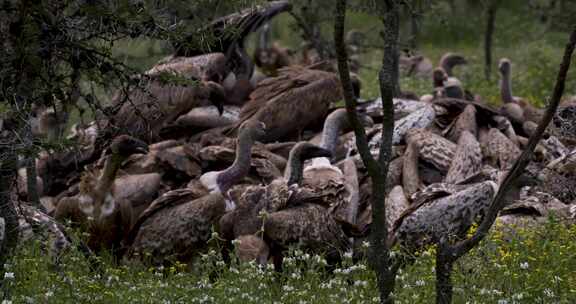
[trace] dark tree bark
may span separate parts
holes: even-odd
[[[337,0],[336,7],[335,29],[334,34],[339,73],[342,84],[348,115],[356,137],[356,145],[372,181],[372,212],[370,265],[376,274],[381,303],[393,303],[392,293],[395,286],[395,278],[400,265],[397,261],[393,261],[390,256],[390,249],[387,244],[388,232],[386,221],[385,197],[386,181],[391,155],[394,110],[392,98],[399,93],[398,82],[398,43],[399,21],[399,3],[395,0],[386,1],[376,7],[384,23],[384,55],[382,68],[379,73],[379,77],[383,106],[383,125],[381,146],[377,160],[372,157],[367,142],[366,133],[359,120],[356,111],[356,101],[350,79],[346,49],[344,41],[344,30],[346,7],[346,0]]]
[[[452,294],[453,286],[450,275],[453,263],[466,254],[475,247],[487,236],[499,213],[505,205],[505,198],[511,187],[522,173],[529,162],[536,146],[541,139],[546,129],[553,117],[560,103],[564,90],[566,78],[570,65],[573,52],[576,45],[576,27],[574,27],[570,36],[569,42],[566,46],[562,62],[559,71],[551,100],[547,109],[535,132],[530,138],[525,150],[521,154],[505,177],[492,201],[490,206],[480,224],[474,234],[469,238],[452,245],[448,244],[442,244],[438,246],[436,271],[437,303],[447,304],[452,302]]]
[[[0,240],[0,273],[4,273],[4,265],[11,257],[18,243],[19,229],[18,217],[15,208],[12,195],[12,191],[17,175],[17,157],[13,130],[17,128],[15,121],[8,122],[5,120],[3,124],[3,128],[0,135],[0,216],[4,221],[4,239]],[[4,279],[0,277],[0,287],[5,293]]]
[[[410,48],[415,51],[418,47],[419,41],[420,28],[419,25],[421,21],[420,18],[422,18],[422,5],[421,1],[417,0],[412,2],[413,4],[409,12],[410,16]]]
[[[37,207],[42,211],[46,213],[45,208],[40,203],[37,184],[37,171],[35,162],[35,158],[33,156],[29,156],[26,160],[26,166],[27,188],[27,198],[29,203],[33,206]]]
[[[492,57],[492,51],[493,37],[495,25],[495,20],[497,8],[499,2],[491,0],[487,5],[486,12],[486,26],[484,38],[484,48],[485,66],[484,71],[486,80],[489,81],[491,77]]]

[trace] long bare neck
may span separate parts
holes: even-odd
[[[501,97],[501,98],[504,103],[509,103],[514,101],[513,98],[511,86],[510,72],[508,71],[509,72],[501,73],[500,85]]]
[[[101,175],[98,181],[96,188],[97,193],[104,195],[110,191],[115,180],[118,171],[124,159],[122,156],[113,153],[106,161]]]
[[[446,72],[447,76],[453,76],[452,69],[453,71],[453,65],[450,60],[449,57],[445,57],[444,59],[443,57],[440,63],[440,67]]]
[[[322,139],[320,146],[325,149],[334,154],[337,144],[338,144],[339,134],[344,124],[346,123],[347,115],[346,111],[338,110],[327,117],[325,122],[323,130]]]
[[[285,170],[284,176],[287,180],[289,185],[300,184],[303,178],[303,162],[301,158],[301,153],[300,149],[293,149],[289,155],[288,164]]]
[[[270,42],[269,44],[270,38],[270,25],[271,24],[267,23],[262,27],[260,34],[259,45],[260,48],[265,49],[269,48]]]
[[[221,192],[224,193],[249,173],[251,160],[251,148],[254,142],[254,140],[250,134],[240,133],[238,140],[235,159],[232,165],[217,175],[217,182]]]

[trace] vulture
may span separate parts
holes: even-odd
[[[254,142],[265,134],[265,124],[257,121],[248,121],[240,127],[234,163],[226,169],[222,171],[206,173],[200,177],[200,182],[210,193],[199,197],[196,191],[187,188],[174,190],[166,193],[153,202],[138,219],[127,239],[128,257],[137,258],[153,264],[159,264],[176,261],[187,262],[194,258],[198,253],[205,249],[212,233],[212,226],[218,223],[221,217],[225,212],[234,210],[236,206],[228,191],[249,172],[251,160],[251,148]]]
[[[357,217],[358,205],[358,192],[357,169],[354,161],[350,158],[343,160],[347,165],[342,169],[332,164],[329,158],[325,157],[313,158],[311,163],[304,168],[304,177],[302,184],[330,197],[330,210],[335,218],[340,222],[346,222],[353,225]],[[320,146],[334,155],[338,142],[340,131],[349,123],[346,109],[337,109],[330,114],[325,121]],[[294,184],[298,182],[297,179],[289,182],[289,184]]]
[[[522,125],[526,121],[531,121],[537,123],[539,123],[544,114],[542,109],[539,109],[533,106],[526,100],[512,95],[511,80],[511,64],[510,60],[506,58],[501,58],[499,64],[499,72],[501,77],[500,84],[501,97],[503,104],[501,108],[501,112],[505,117],[509,118],[511,122]]]
[[[467,60],[461,55],[449,52],[443,55],[440,60],[438,66],[443,69],[448,77],[452,77],[453,75],[453,70],[456,66],[461,65],[467,64]]]
[[[261,29],[259,44],[254,53],[254,63],[266,76],[273,77],[278,76],[278,69],[291,65],[291,61],[290,50],[281,47],[275,42],[270,46],[270,24],[268,23]]]
[[[148,147],[144,142],[127,135],[120,135],[114,139],[109,149],[111,153],[106,159],[104,167],[100,172],[88,171],[84,172],[79,187],[79,195],[62,199],[56,207],[55,218],[60,221],[69,220],[79,225],[89,234],[87,245],[93,250],[98,252],[104,249],[112,250],[117,257],[121,254],[121,243],[126,235],[130,230],[135,219],[131,203],[126,200],[115,199],[114,193],[123,189],[115,189],[114,184],[117,173],[123,161],[133,154],[138,153],[148,153]]]
[[[121,92],[114,97],[113,106],[119,110],[111,117],[115,126],[121,130],[147,142],[154,142],[160,140],[160,130],[168,123],[172,122],[181,115],[188,113],[192,108],[213,105],[222,110],[222,105],[225,101],[225,93],[223,87],[217,83],[210,81],[200,81],[194,78],[188,78],[179,72],[175,73],[188,81],[181,84],[167,83],[162,79],[167,73],[150,74],[143,78],[145,85],[135,88],[127,93]]]
[[[290,11],[293,6],[287,1],[271,1],[260,5],[245,9],[239,12],[235,13],[219,18],[202,28],[197,32],[190,35],[190,38],[186,38],[182,41],[175,43],[175,56],[182,56],[191,57],[211,52],[218,52],[226,54],[228,58],[230,53],[238,45],[242,46],[246,37],[251,33],[266,23],[272,18],[280,13]],[[208,46],[203,46],[196,43],[188,43],[189,40],[195,41],[197,36],[203,33],[213,34],[215,43]]]
[[[433,74],[433,66],[432,61],[428,58],[422,55],[418,55],[410,56],[410,54],[405,55],[401,55],[399,61],[400,68],[405,72],[407,76],[428,77]]]
[[[305,188],[298,187],[297,183],[302,180],[302,172],[305,160],[317,157],[331,157],[329,151],[309,143],[303,142],[297,144],[291,149],[289,157],[289,163],[285,171],[284,177],[280,177],[276,179],[269,184],[264,186],[253,186],[246,189],[243,193],[239,194],[237,209],[225,215],[221,218],[219,227],[222,237],[226,240],[231,241],[235,239],[239,240],[244,237],[244,242],[248,242],[254,246],[254,240],[250,241],[246,240],[247,236],[257,236],[261,241],[266,232],[260,231],[266,218],[259,213],[264,211],[268,214],[293,206],[302,204],[319,198],[320,196]],[[244,255],[242,247],[235,247],[238,253],[240,258]],[[264,257],[260,256],[257,261],[268,261],[268,256]]]
[[[222,234],[226,239],[237,238],[246,235],[258,235],[267,245],[270,251],[260,250],[268,253],[272,256],[274,264],[276,270],[281,271],[283,252],[291,246],[296,245],[305,250],[320,254],[326,254],[328,260],[333,261],[338,260],[340,252],[348,246],[348,241],[341,228],[331,215],[327,208],[331,200],[324,193],[319,193],[308,187],[299,185],[302,181],[303,160],[318,157],[327,157],[331,155],[328,151],[306,142],[301,142],[291,150],[288,168],[285,173],[285,178],[277,179],[267,186],[259,186],[249,187],[241,196],[238,209],[222,217],[220,224]],[[257,261],[268,261],[263,257],[258,257]]]
[[[468,230],[481,214],[488,208],[493,197],[497,191],[497,184],[491,180],[464,187],[453,187],[447,186],[448,191],[444,191],[440,194],[425,197],[420,201],[413,204],[396,222],[392,232],[393,240],[410,251],[425,248],[423,246],[465,237]],[[434,184],[428,188],[439,187]]]
[[[292,135],[300,136],[305,128],[322,119],[327,115],[331,104],[338,101],[342,98],[342,91],[339,79],[335,73],[322,71],[299,66],[290,66],[279,70],[279,76],[261,81],[250,97],[250,99],[242,108],[239,121],[236,126],[248,120],[255,119],[263,122],[267,125],[266,135],[262,138],[262,142],[271,142],[280,140]]]

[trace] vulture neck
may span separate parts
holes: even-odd
[[[103,169],[102,174],[99,179],[96,188],[96,192],[104,196],[110,191],[115,180],[118,171],[124,159],[125,158],[113,152],[106,161]]]
[[[260,33],[259,46],[261,49],[265,49],[269,48],[270,42],[269,44],[270,38],[270,25],[271,24],[267,23],[263,25],[263,26]]]
[[[501,73],[500,85],[501,95],[502,101],[505,103],[509,103],[514,102],[513,96],[512,94],[511,85],[510,72],[503,72],[505,73]]]
[[[440,66],[446,73],[448,77],[453,76],[453,72],[452,71],[454,67],[454,65],[449,56],[441,59]]]
[[[344,110],[337,110],[329,115],[326,120],[324,125],[320,147],[330,151],[333,155],[338,144],[339,134],[343,126],[347,121],[347,112]]]
[[[241,132],[238,138],[238,142],[236,148],[236,154],[235,159],[232,165],[217,175],[217,184],[220,192],[225,193],[236,183],[238,182],[249,173],[251,161],[251,148],[254,143],[254,140],[251,135],[243,132]]]
[[[288,181],[287,183],[289,186],[295,184],[300,184],[303,178],[303,168],[302,153],[301,149],[292,149],[290,152],[288,162],[285,173],[285,177]]]

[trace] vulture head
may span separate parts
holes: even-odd
[[[293,147],[289,155],[299,156],[297,157],[302,161],[314,158],[321,157],[325,157],[329,158],[332,157],[332,153],[328,150],[308,142],[300,142]]]
[[[239,127],[238,138],[250,138],[252,142],[258,140],[266,135],[266,124],[260,121],[256,120],[248,120]]]
[[[228,168],[222,171],[213,171],[205,173],[200,177],[200,182],[208,191],[222,193],[227,196],[227,192],[236,182],[240,180],[246,175],[250,169],[251,157],[251,148],[254,143],[266,134],[266,125],[258,120],[248,120],[239,127],[238,140],[236,148],[236,156],[233,164]]]
[[[291,150],[289,154],[288,165],[284,173],[284,178],[288,181],[287,185],[300,184],[303,178],[303,164],[306,160],[321,157],[332,158],[332,152],[327,149],[323,148],[307,142],[300,142],[294,146]]]
[[[439,87],[443,87],[444,81],[447,80],[447,75],[444,69],[439,67],[440,68],[435,68],[433,72],[433,83],[435,88]]]
[[[355,97],[358,98],[360,98],[361,86],[362,88],[360,79],[357,74],[353,73],[350,73],[350,78],[352,85]]]
[[[205,83],[205,84],[208,95],[208,97],[211,103],[217,108],[220,115],[222,115],[224,111],[224,105],[227,101],[227,97],[224,89],[220,84],[210,81],[209,81]]]
[[[441,63],[440,66],[452,68],[458,65],[463,65],[468,63],[466,59],[461,55],[453,53],[447,53],[442,56],[440,63]]]
[[[511,68],[511,64],[510,60],[506,58],[502,58],[499,62],[499,71],[502,75],[506,75],[506,76],[510,75]]]
[[[144,142],[128,135],[120,135],[114,139],[110,147],[110,151],[112,154],[124,157],[128,157],[133,154],[144,154],[148,153],[148,145]]]

